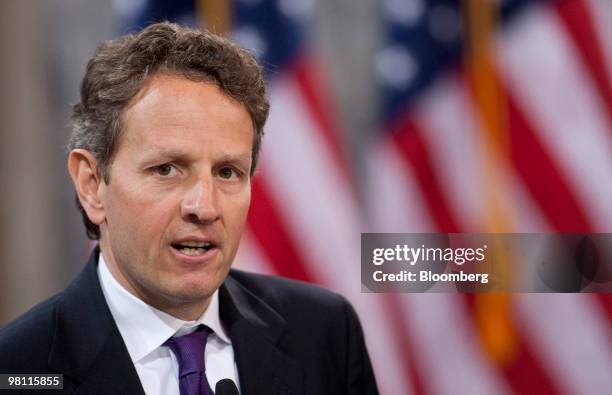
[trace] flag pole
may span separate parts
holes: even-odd
[[[200,26],[203,27],[216,34],[224,36],[228,36],[231,30],[231,5],[229,0],[196,0],[195,5],[196,9],[196,13]]]
[[[487,209],[487,231],[497,233],[510,233],[513,228],[510,206],[507,202],[501,180],[507,177],[511,156],[509,126],[502,89],[494,68],[494,35],[498,29],[500,13],[498,6],[490,0],[463,0],[466,31],[464,40],[465,56],[464,63],[482,127],[480,128],[483,144],[480,148]],[[474,303],[476,324],[482,343],[487,355],[498,364],[504,365],[513,359],[518,350],[518,337],[511,313],[511,299],[508,293],[475,294]],[[495,266],[496,281],[505,289],[509,288],[512,278],[510,249],[496,243],[490,250]]]

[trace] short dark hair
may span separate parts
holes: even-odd
[[[73,106],[71,121],[72,130],[68,145],[69,150],[81,148],[91,152],[97,160],[98,171],[105,183],[109,184],[111,164],[121,135],[123,110],[131,99],[139,92],[148,76],[158,73],[168,73],[180,75],[191,80],[213,82],[226,94],[244,105],[252,119],[254,131],[251,174],[255,171],[263,135],[263,127],[268,115],[269,107],[262,70],[252,55],[246,50],[224,38],[207,31],[190,28],[167,22],[161,22],[149,26],[138,33],[103,42],[97,49],[87,65],[80,92],[81,100]],[[99,227],[91,222],[77,197],[77,205],[83,217],[88,237],[95,240],[100,238]]]

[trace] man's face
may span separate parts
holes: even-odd
[[[237,250],[250,203],[250,174],[253,127],[249,114],[243,105],[232,99],[211,83],[194,82],[178,76],[157,74],[149,79],[142,90],[132,101],[124,113],[123,132],[111,167],[109,184],[100,184],[99,194],[105,217],[100,225],[102,251],[111,269],[122,285],[148,303],[165,311],[188,306],[207,306],[210,295],[221,285],[228,272]]]

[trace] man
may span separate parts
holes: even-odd
[[[0,373],[58,373],[64,375],[63,393],[88,394],[211,394],[217,382],[229,377],[244,394],[371,394],[378,393],[358,320],[350,304],[342,297],[310,285],[230,269],[244,227],[249,206],[251,178],[256,167],[268,106],[261,70],[249,53],[221,37],[167,23],[153,24],[138,34],[107,42],[98,48],[88,65],[81,89],[81,100],[74,108],[68,167],[89,237],[100,241],[83,272],[66,290],[46,301],[0,331]]]

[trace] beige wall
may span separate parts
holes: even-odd
[[[93,44],[108,36],[113,29],[109,2],[91,2],[67,0],[0,1],[0,174],[0,325],[11,320],[39,301],[63,288],[79,269],[88,248],[73,201],[71,187],[65,171],[65,143],[68,131],[67,124],[69,104],[75,100],[85,60],[94,49]]]

